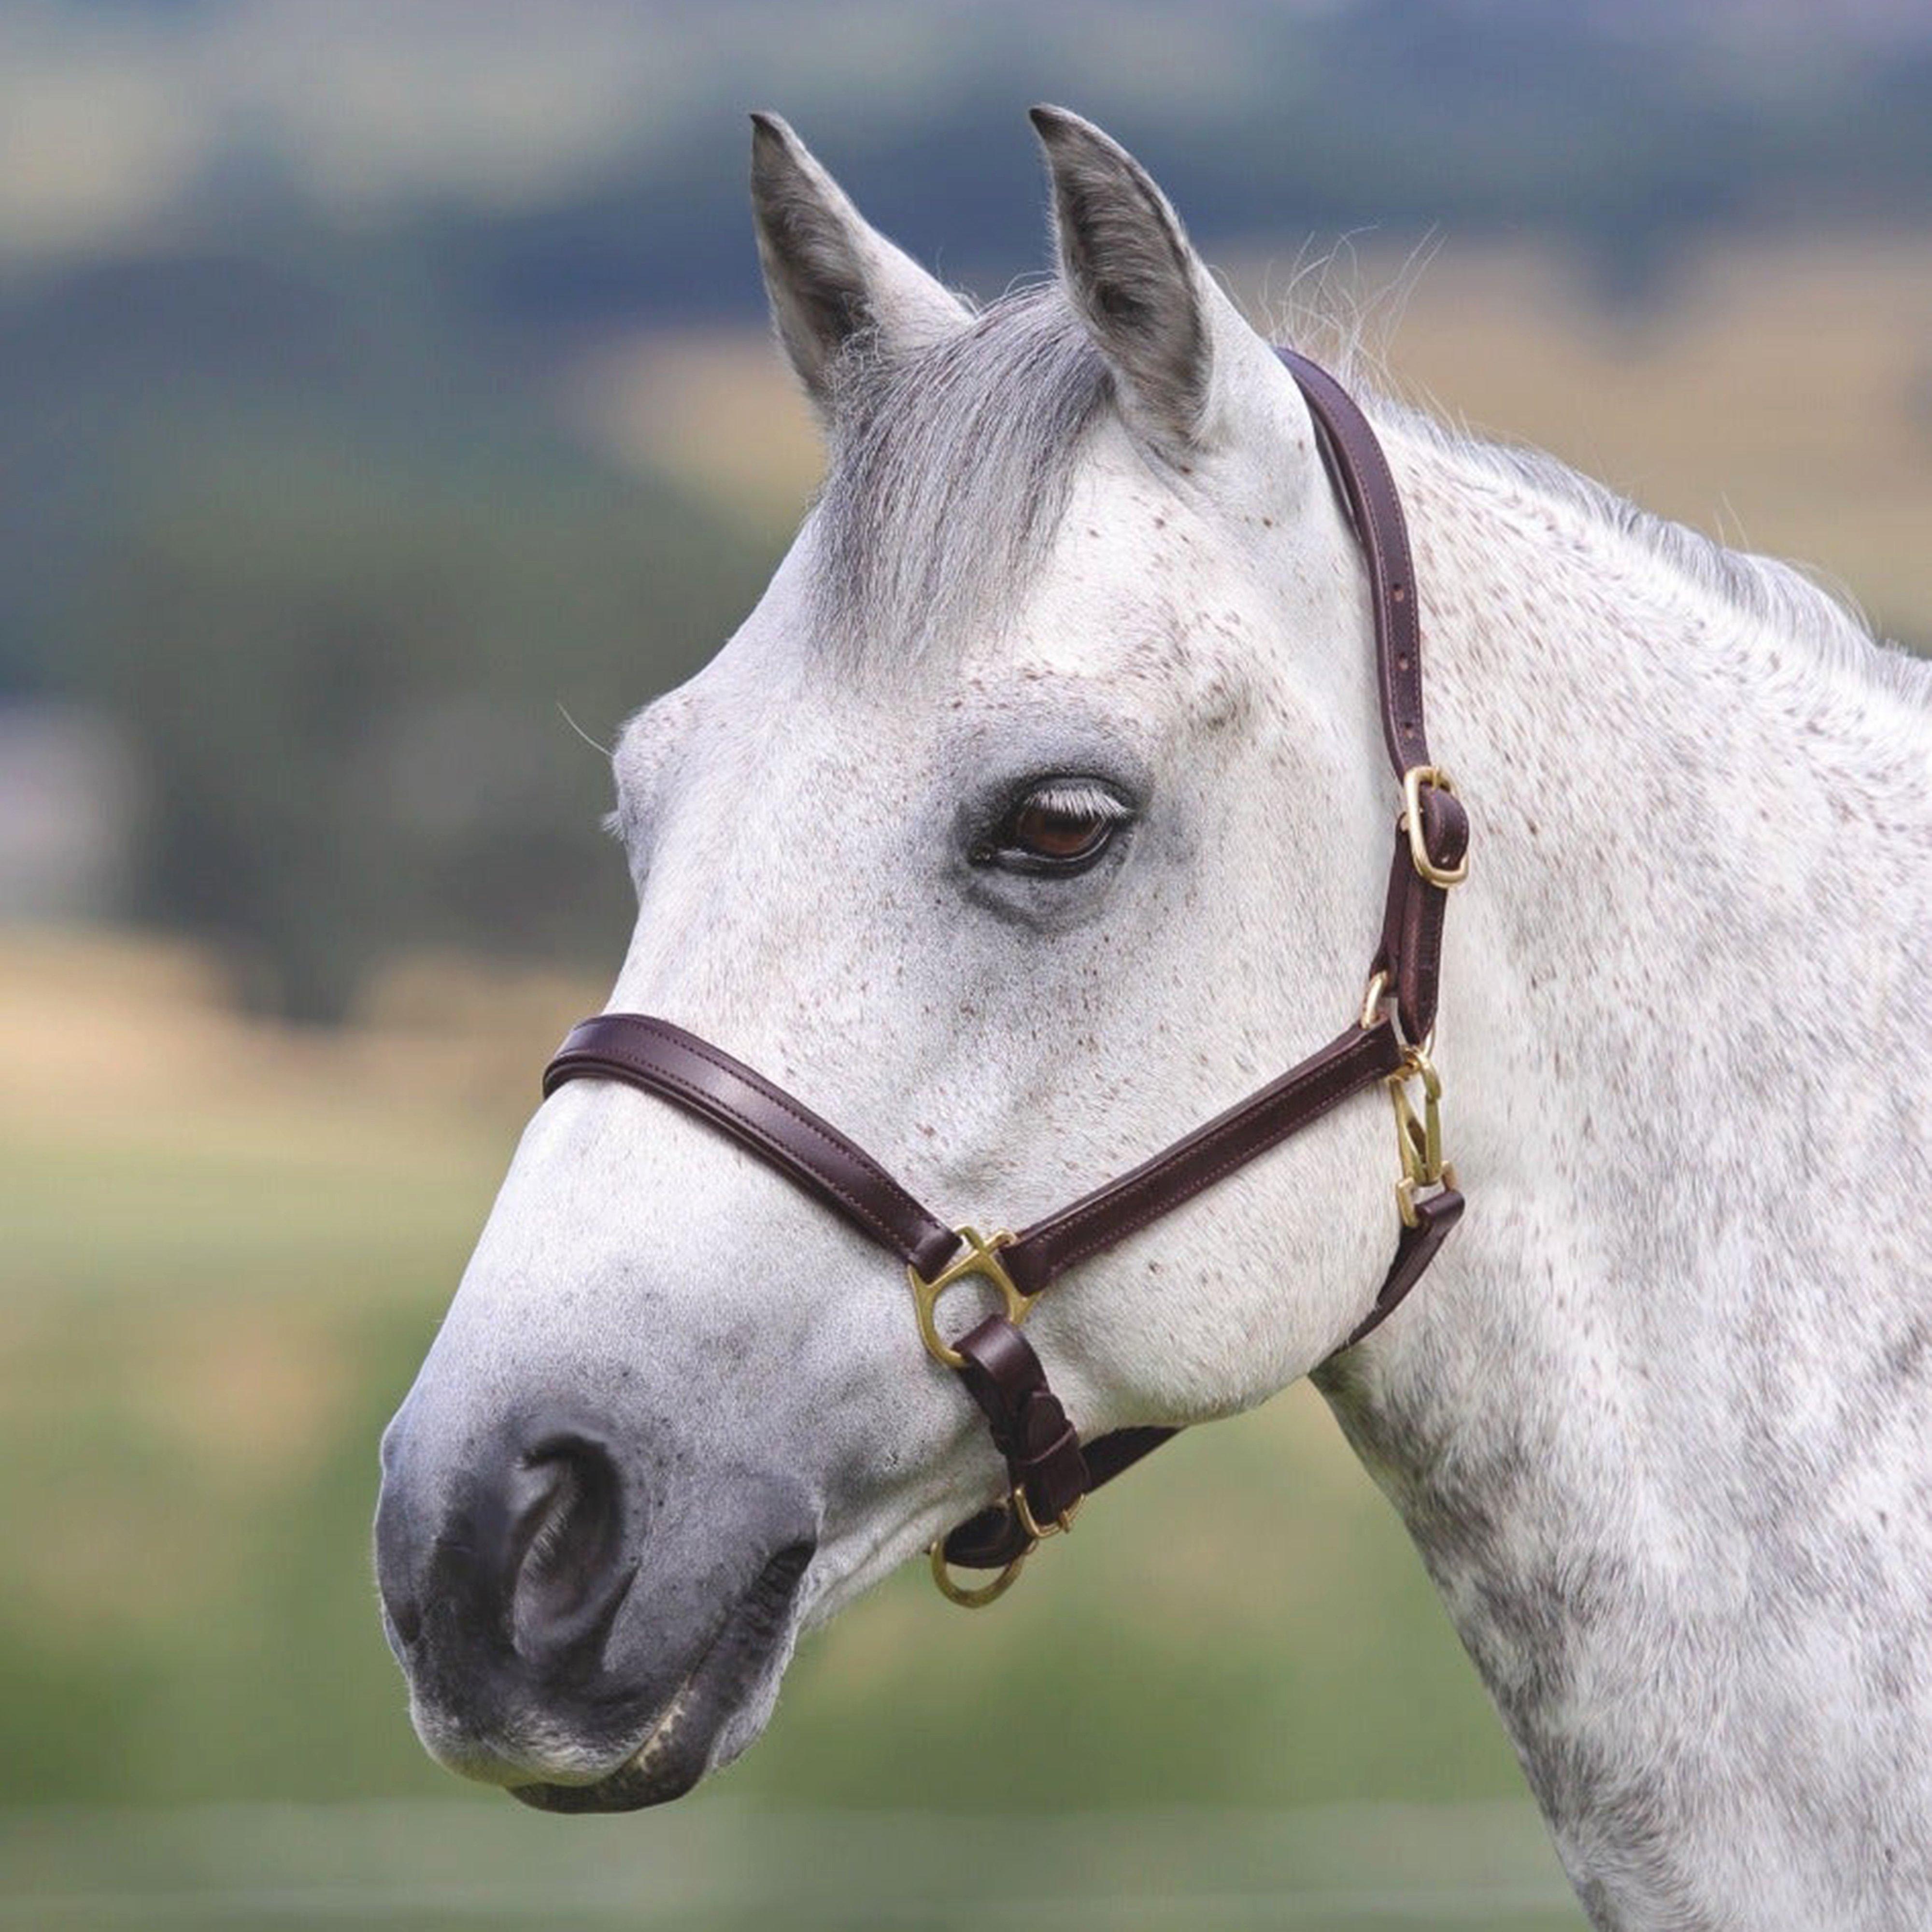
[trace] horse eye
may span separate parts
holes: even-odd
[[[1011,832],[1013,846],[1033,856],[1062,862],[1074,860],[1096,854],[1111,834],[1114,820],[1086,810],[1070,810],[1037,800],[1028,802],[1015,816]]]
[[[982,862],[1004,863],[1018,870],[1062,872],[1082,870],[1097,860],[1131,814],[1112,792],[1092,783],[1077,784],[1060,783],[1036,788],[1012,806],[994,839],[974,855]]]

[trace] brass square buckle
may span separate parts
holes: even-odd
[[[966,1250],[928,1282],[910,1264],[908,1270],[921,1339],[929,1354],[947,1367],[959,1372],[968,1366],[964,1356],[940,1339],[934,1320],[937,1304],[949,1289],[969,1278],[978,1276],[999,1294],[1006,1318],[1017,1326],[1024,1322],[1036,1297],[1026,1295],[1016,1287],[998,1256],[998,1250],[1012,1243],[1015,1236],[1004,1230],[986,1238],[969,1226],[956,1230]]]
[[[1408,769],[1402,778],[1404,807],[1402,824],[1407,836],[1411,858],[1417,873],[1428,884],[1444,889],[1462,882],[1468,877],[1468,862],[1467,854],[1453,868],[1438,866],[1431,857],[1424,836],[1420,791],[1425,784],[1450,796],[1456,796],[1456,788],[1445,770],[1436,765],[1418,765]]]

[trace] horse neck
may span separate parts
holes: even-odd
[[[1921,1022],[1932,994],[1932,820],[1925,686],[1780,628],[1588,509],[1446,451],[1401,450],[1424,594],[1433,734],[1471,806],[1474,862],[1450,910],[1441,1046],[1449,1148],[1471,1203],[1465,1222],[1419,1292],[1376,1339],[1321,1378],[1346,1432],[1402,1513],[1512,1734],[1565,1857],[1602,1924],[1736,1922],[1738,1900],[1785,1900],[1790,1923],[1840,1923],[1796,1853],[1736,1813],[1786,1780],[1802,1808],[1858,1772],[1790,1713],[1792,1645],[1805,1656],[1807,1711],[1868,1712],[1867,1631],[1925,1630],[1932,1549],[1911,1490],[1932,1475],[1925,1429],[1932,1323],[1918,1256],[1932,1250],[1928,1138],[1914,1112],[1932,1074]],[[1869,1869],[1874,1846],[1837,1824],[1847,1868]],[[1922,1768],[1905,1802],[1925,1816],[1932,1776]]]

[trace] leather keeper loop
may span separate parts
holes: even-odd
[[[964,1360],[960,1377],[986,1419],[994,1444],[1006,1462],[1009,1490],[1024,1490],[1036,1521],[1047,1524],[1072,1510],[1088,1491],[1088,1478],[1076,1431],[1050,1386],[1037,1355],[1014,1324],[998,1315],[988,1318],[955,1345]]]

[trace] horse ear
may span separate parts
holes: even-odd
[[[788,356],[822,418],[830,420],[835,410],[835,377],[840,355],[862,334],[887,354],[926,346],[950,334],[970,320],[970,311],[958,298],[866,223],[848,197],[785,122],[774,114],[754,113],[751,186],[759,251],[773,321]]]
[[[1065,287],[1114,371],[1123,412],[1162,453],[1177,457],[1213,443],[1224,412],[1217,406],[1232,368],[1258,367],[1256,350],[1271,364],[1274,358],[1205,270],[1171,205],[1142,166],[1101,130],[1064,109],[1040,105],[1030,116],[1045,148],[1052,188],[1054,226]]]

